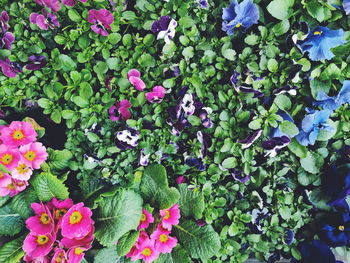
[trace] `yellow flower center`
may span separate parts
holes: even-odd
[[[19,186],[24,186],[26,184],[23,182],[17,182],[16,185]]]
[[[28,169],[27,165],[23,164],[19,164],[17,168],[15,169],[17,170],[19,174],[23,174],[27,173],[29,169]]]
[[[235,27],[237,28],[241,27],[241,23],[237,23]]]
[[[59,219],[63,217],[67,211],[66,209],[59,209],[55,211],[55,219]]]
[[[15,185],[12,183],[11,183],[6,187],[11,190],[15,189]]]
[[[166,234],[161,234],[159,237],[159,241],[163,243],[167,242],[169,238],[168,237]]]
[[[0,180],[3,176],[4,178],[4,173],[0,172]]]
[[[168,220],[170,218],[170,214],[169,210],[166,210],[165,213],[164,219]]]
[[[71,215],[69,219],[69,223],[71,224],[75,224],[79,223],[82,219],[83,218],[80,212],[76,211],[74,211]]]
[[[152,250],[149,248],[145,248],[142,252],[141,254],[145,256],[150,256],[152,254]]]
[[[63,262],[62,261],[64,257],[64,254],[61,252],[60,252],[57,257],[56,260],[57,263]]]
[[[20,140],[24,138],[25,137],[23,133],[20,129],[16,130],[12,133],[12,138],[15,140]]]
[[[39,245],[43,245],[47,243],[49,240],[49,238],[45,235],[40,235],[38,236],[37,237],[37,242]]]
[[[42,213],[40,217],[40,219],[41,223],[45,224],[45,225],[50,223],[51,220],[47,213]]]
[[[337,228],[341,231],[344,231],[345,229],[346,228],[342,225],[341,225]]]
[[[7,165],[11,163],[13,159],[13,156],[11,154],[7,153],[2,156],[1,161],[4,165]]]
[[[316,31],[315,30],[314,35],[321,35],[322,33],[322,31]]]
[[[145,214],[142,214],[141,219],[142,222],[146,221],[147,218]]]
[[[74,253],[77,255],[79,255],[85,251],[84,249],[80,248],[75,248]]]
[[[36,154],[35,152],[30,150],[31,151],[27,151],[24,156],[28,161],[32,161],[36,158]]]

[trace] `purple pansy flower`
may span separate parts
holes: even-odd
[[[167,79],[177,77],[179,76],[181,72],[180,73],[180,69],[178,65],[176,65],[178,64],[174,65],[170,68],[165,68],[163,71],[164,77]]]
[[[260,130],[257,130],[252,133],[247,137],[245,139],[239,140],[237,141],[242,144],[242,149],[245,149],[250,147],[261,135],[263,131],[261,130],[263,129],[258,129]]]
[[[278,151],[285,147],[289,144],[291,140],[287,136],[284,136],[280,137],[275,137],[267,141],[262,142],[262,145],[265,150],[267,150],[267,152],[265,156],[275,157],[276,156]]]
[[[161,103],[165,95],[165,89],[161,86],[155,86],[152,91],[145,94],[147,100],[152,103]]]
[[[44,7],[48,7],[52,12],[56,12],[59,11],[60,7],[60,2],[57,0],[35,0],[36,3]]]
[[[120,121],[125,121],[129,119],[131,115],[130,116],[129,108],[131,108],[131,103],[127,100],[123,100],[121,101],[116,103],[116,104],[109,108],[109,115],[111,120],[113,121],[117,121],[122,120]]]
[[[240,183],[245,183],[249,181],[251,177],[249,174],[244,174],[240,171],[236,169],[230,169],[227,171],[229,171],[233,178],[237,181],[242,182]]]
[[[33,55],[28,58],[30,63],[26,65],[26,69],[34,71],[34,70],[38,70],[45,66],[47,63],[47,61],[45,57],[43,56]]]
[[[21,67],[18,63],[14,62],[12,62],[7,58],[4,60],[0,60],[0,66],[4,75],[5,75],[8,77],[12,78],[16,77],[17,73],[23,72]]]
[[[9,49],[9,50],[13,47],[11,46],[15,39],[13,33],[9,32],[1,33],[0,31],[0,49]]]
[[[202,159],[198,158],[186,157],[185,160],[185,164],[191,167],[195,167],[199,170],[197,171],[204,171],[206,169],[206,165],[203,163]]]
[[[260,91],[256,90],[251,87],[241,86],[243,85],[237,85],[239,80],[240,73],[236,71],[234,71],[234,72],[230,78],[230,80],[233,85],[235,90],[239,93],[251,93],[255,95],[252,97],[257,98],[265,96],[263,95],[265,94]],[[247,76],[250,77],[255,81],[259,81],[263,79],[262,78],[254,76],[254,75],[251,74]]]
[[[131,149],[137,146],[138,145],[138,141],[140,136],[138,131],[137,130],[132,128],[128,128],[128,129],[122,131],[118,131],[115,138],[115,142],[116,146],[122,150],[129,149]]]
[[[273,94],[275,95],[284,94],[282,93],[287,93],[293,96],[294,96],[298,93],[297,92],[298,87],[294,86],[291,86],[287,85],[280,88],[276,88],[278,89],[273,90]]]
[[[174,38],[176,30],[177,24],[176,20],[173,19],[169,16],[163,16],[158,20],[154,22],[153,22],[151,30],[153,33],[157,34],[157,40],[162,39],[164,39],[167,44],[169,44],[171,39]]]
[[[0,28],[2,32],[6,32],[8,30],[8,26],[7,22],[9,21],[9,17],[7,12],[6,11],[2,11],[0,15]]]
[[[114,21],[114,18],[111,12],[105,9],[101,9],[99,10],[91,9],[93,10],[89,10],[88,17],[88,21],[92,24],[91,28],[94,32],[103,36],[107,36],[108,34],[107,29],[111,29],[111,25]]]
[[[146,150],[144,149],[143,148],[140,152],[139,164],[142,166],[147,166],[149,162],[150,153],[146,153]]]
[[[75,6],[77,2],[77,0],[62,0],[62,4],[66,5],[67,6]],[[79,0],[79,1],[84,3],[88,1],[86,0]]]
[[[44,30],[48,30],[49,28],[53,29],[57,27],[60,27],[60,23],[58,22],[57,17],[53,14],[46,12],[46,10],[44,9],[42,9],[42,14],[34,13],[31,14],[29,18],[30,22],[37,25],[40,29]]]

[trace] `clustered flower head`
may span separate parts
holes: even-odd
[[[25,189],[32,174],[34,169],[39,169],[42,163],[46,160],[48,155],[45,147],[40,143],[36,141],[37,134],[32,125],[27,122],[17,121],[13,121],[9,126],[0,126],[0,162],[10,173],[0,173],[0,196],[4,196],[8,195],[13,196],[17,194]]]
[[[69,262],[80,263],[84,256],[84,252],[90,249],[94,236],[94,222],[91,218],[92,214],[90,208],[84,207],[83,203],[74,204],[71,199],[61,200],[54,198],[46,204],[40,203],[33,203],[32,206],[35,215],[26,220],[26,226],[30,231],[23,243],[23,249],[26,253],[24,259],[27,262]]]
[[[156,218],[154,218],[152,214],[145,209],[143,209],[140,223],[138,227],[140,231],[138,239],[132,248],[126,256],[127,257],[134,261],[141,259],[148,263],[152,262],[158,258],[161,253],[171,253],[172,249],[177,245],[177,238],[170,236],[172,228],[172,226],[179,224],[179,220],[181,216],[179,206],[180,205],[176,204],[171,207],[172,208],[160,210]],[[152,232],[149,236],[149,232]]]

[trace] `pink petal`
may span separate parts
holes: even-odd
[[[129,71],[127,74],[129,79],[131,76],[140,78],[141,77],[141,73],[136,69],[133,69],[129,70]]]
[[[144,82],[139,78],[137,77],[131,76],[129,79],[129,81],[137,90],[142,91],[144,90],[146,86]]]

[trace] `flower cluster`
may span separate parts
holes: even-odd
[[[46,204],[40,203],[33,203],[32,206],[35,215],[26,220],[26,225],[30,232],[24,240],[23,249],[26,254],[24,258],[25,262],[70,262],[79,263],[83,259],[85,250],[90,249],[94,236],[94,222],[91,218],[92,214],[91,210],[82,203],[74,204],[71,199],[61,200],[54,198]]]
[[[8,195],[13,196],[17,194],[25,189],[32,174],[34,169],[39,169],[42,163],[46,160],[48,155],[46,149],[42,144],[43,143],[36,142],[37,133],[29,122],[13,121],[9,126],[0,126],[0,162],[10,173],[0,173],[0,196],[4,196]]]
[[[143,209],[141,220],[138,229],[141,231],[138,239],[130,251],[126,256],[130,258],[133,262],[139,259],[143,259],[147,263],[152,262],[158,258],[161,253],[171,253],[172,249],[177,245],[177,241],[176,237],[170,237],[172,226],[179,224],[180,214],[179,206],[180,205],[176,204],[169,209],[159,210],[160,218],[160,222],[152,216],[152,214],[145,209]],[[148,232],[152,232],[149,237]]]

